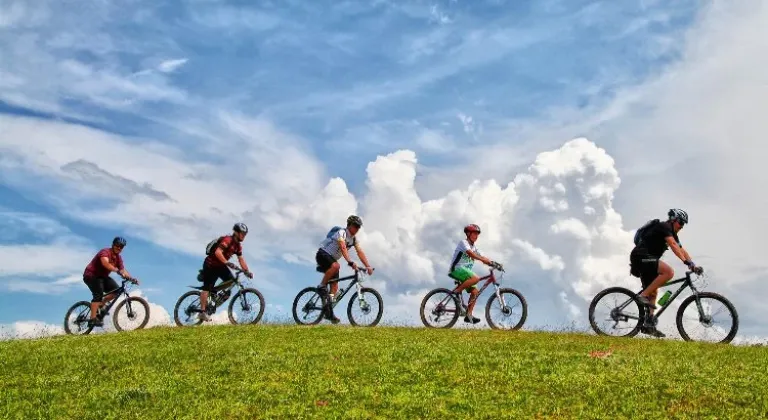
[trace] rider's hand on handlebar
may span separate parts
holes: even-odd
[[[357,271],[358,269],[358,268],[357,264],[353,261],[349,261],[348,264],[353,270]]]
[[[696,266],[692,268],[692,272],[693,271],[698,275],[699,275],[703,274],[704,270],[703,267],[699,266]]]
[[[253,277],[253,273],[249,271],[245,272],[245,274],[248,278],[252,279]]]
[[[229,267],[229,268],[237,270],[238,268],[239,267],[235,264],[231,262],[227,262],[227,267]]]
[[[366,269],[368,275],[372,275],[372,274],[374,270],[373,268],[369,267],[367,267],[367,271]]]

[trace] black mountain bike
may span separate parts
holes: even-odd
[[[214,291],[208,294],[208,300],[205,312],[210,316],[230,298],[232,289],[236,286],[240,289],[234,295],[228,306],[228,317],[231,324],[256,324],[261,320],[264,310],[264,299],[261,293],[255,288],[245,288],[239,276],[244,272],[240,267],[233,267],[236,274],[234,279],[225,281],[214,287]],[[201,313],[200,302],[201,286],[187,286],[195,290],[185,293],[178,299],[174,309],[174,319],[177,326],[198,325],[203,322],[197,315]],[[235,317],[235,310],[242,310],[244,315]]]
[[[692,295],[683,300],[677,312],[676,322],[677,328],[682,338],[686,341],[698,341],[691,338],[690,334],[697,324],[703,328],[705,333],[710,332],[716,333],[725,332],[724,337],[716,342],[725,343],[731,342],[737,333],[739,321],[737,312],[732,303],[720,294],[708,292],[700,292],[694,284],[691,278],[692,271],[687,271],[685,277],[669,281],[658,289],[676,284],[683,283],[681,287],[671,295],[667,302],[658,309],[653,316],[649,317],[648,308],[637,299],[640,292],[634,293],[624,287],[612,287],[599,292],[593,299],[589,308],[589,320],[592,328],[598,335],[612,335],[632,337],[638,333],[643,325],[656,325],[659,318],[686,287],[691,289]],[[730,325],[716,326],[713,318],[723,310],[711,311],[716,304],[720,304],[732,318]],[[596,315],[597,308],[607,308],[607,314]],[[609,328],[601,328],[596,324],[604,320]],[[693,325],[687,327],[683,325],[685,319],[693,321]],[[620,322],[627,323],[621,328],[617,327]],[[611,334],[611,331],[621,331],[625,333]]]
[[[494,284],[494,295],[487,300],[485,312],[486,321],[492,329],[500,329],[517,330],[521,328],[527,318],[527,302],[520,292],[511,288],[500,288],[500,282],[504,272],[503,268],[499,263],[494,263],[488,275],[481,277],[480,281],[485,280],[485,283],[479,291],[477,299],[489,285]],[[420,309],[422,322],[427,328],[450,328],[456,323],[460,316],[465,316],[469,305],[465,304],[463,293],[456,293],[457,285],[454,289],[440,288],[432,290],[426,294],[422,301]],[[505,327],[491,318],[492,308],[498,302],[498,310],[502,316],[502,320],[508,320],[510,325]],[[502,273],[497,281],[494,269]],[[443,319],[447,324],[440,326],[436,325]],[[432,304],[428,307],[428,303],[431,298],[436,298]],[[518,310],[520,314],[518,318],[515,314]]]
[[[102,297],[113,293],[117,296],[97,311],[96,319],[103,320],[108,314],[113,305],[119,300],[120,296],[125,295],[125,298],[118,303],[113,315],[113,325],[117,331],[125,331],[144,328],[149,320],[150,309],[146,300],[141,297],[135,296],[130,296],[127,291],[126,283],[131,283],[136,284],[136,280],[131,278],[122,280],[121,286],[114,290],[106,292]],[[88,324],[91,314],[90,301],[79,301],[69,308],[65,316],[64,329],[67,334],[78,335],[87,335],[93,330],[94,326]],[[132,328],[130,322],[138,320],[138,324]],[[120,320],[124,313],[126,316],[125,323]]]
[[[380,322],[383,312],[383,301],[381,296],[375,289],[361,286],[365,279],[365,268],[358,267],[353,275],[329,280],[328,286],[335,282],[353,280],[346,288],[340,288],[333,301],[329,303],[330,297],[327,292],[321,294],[322,286],[314,286],[305,288],[298,293],[294,300],[292,308],[293,317],[296,323],[302,325],[314,325],[319,323],[325,313],[324,309],[326,304],[330,304],[333,309],[351,288],[356,286],[356,291],[349,300],[347,311],[348,319],[353,326],[366,326],[373,327]],[[359,321],[353,314],[353,309],[360,309],[361,315]],[[316,271],[323,273],[321,268],[317,266]]]

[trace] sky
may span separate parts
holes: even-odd
[[[628,275],[633,232],[648,219],[663,217],[671,206],[688,210],[691,222],[679,235],[683,244],[708,274],[706,289],[728,296],[740,313],[739,343],[768,338],[762,302],[768,265],[763,259],[768,222],[763,216],[765,173],[768,96],[768,6],[758,0],[735,2],[645,1],[604,2],[551,0],[516,2],[502,0],[253,2],[216,0],[92,2],[0,0],[0,309],[0,336],[29,337],[61,333],[64,312],[76,301],[91,298],[81,273],[92,257],[118,234],[129,239],[123,254],[127,269],[143,283],[133,291],[151,301],[152,325],[167,325],[177,298],[193,285],[208,242],[241,221],[251,228],[243,247],[257,287],[266,299],[265,321],[290,321],[290,305],[299,289],[320,283],[313,256],[324,234],[354,212],[365,221],[358,238],[377,272],[367,281],[384,295],[384,324],[419,325],[419,303],[429,289],[451,285],[446,266],[467,222],[481,225],[480,251],[507,267],[503,284],[521,291],[529,304],[525,329],[586,327],[589,302],[602,289],[616,284],[638,290],[640,281]],[[663,332],[676,337],[672,314],[659,323]],[[686,267],[670,252],[664,258],[680,275]]]

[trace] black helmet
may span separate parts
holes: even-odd
[[[355,215],[350,215],[347,219],[347,225],[355,225],[358,227],[362,227],[362,222],[361,218]]]
[[[233,227],[233,231],[245,234],[249,233],[248,232],[248,227],[243,223],[236,223]]]
[[[115,237],[112,242],[112,246],[116,246],[121,247],[121,248],[126,246],[127,242],[123,237],[117,236],[119,237]]]
[[[687,224],[688,222],[688,214],[684,210],[678,209],[670,209],[668,213],[669,219],[672,220],[676,220],[680,222],[682,224]]]

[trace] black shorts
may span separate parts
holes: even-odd
[[[235,277],[234,275],[227,266],[205,266],[204,264],[201,274],[203,281],[202,289],[209,292],[213,292],[215,284],[218,279],[225,281],[233,280]]]
[[[319,268],[324,272],[328,271],[331,267],[336,261],[334,257],[324,250],[319,248],[316,254],[316,262]],[[338,271],[333,278],[339,278]]]
[[[640,278],[643,289],[648,287],[658,275],[659,258],[652,255],[635,247],[630,255],[630,275]]]
[[[114,291],[120,287],[115,280],[108,276],[104,277],[83,278],[84,282],[92,293],[92,302],[101,302],[105,292],[108,293]]]

